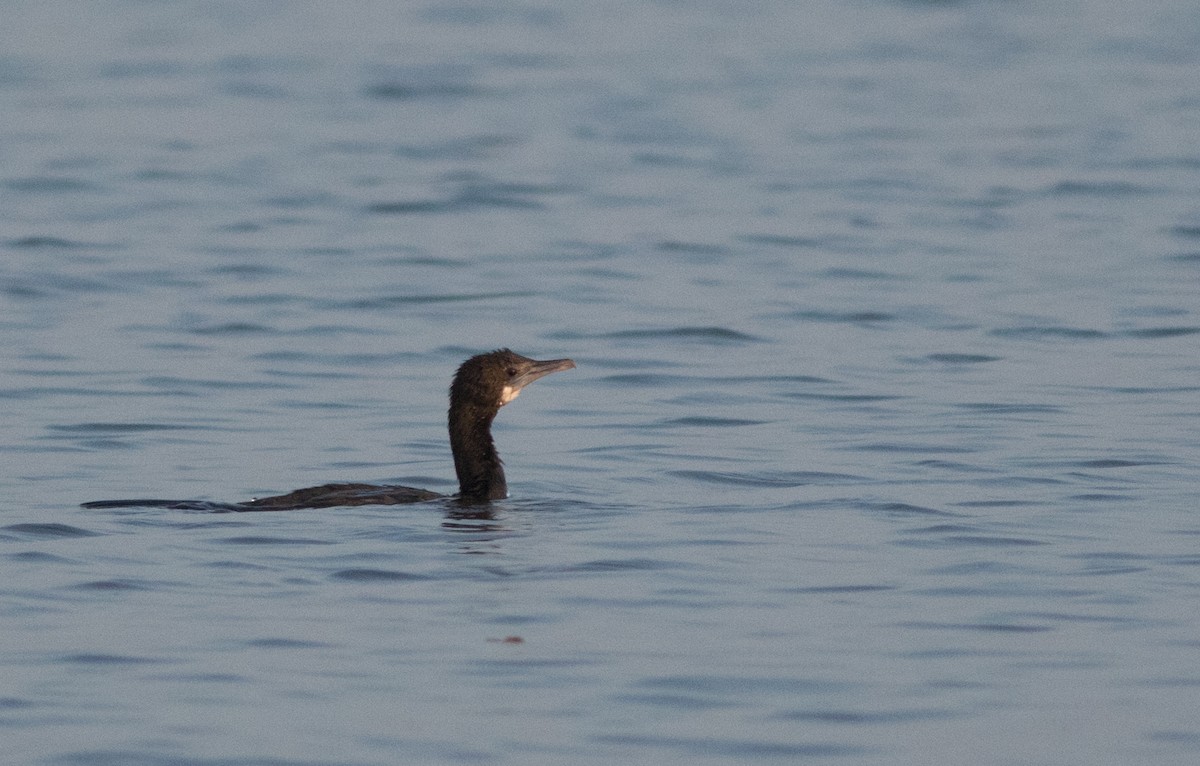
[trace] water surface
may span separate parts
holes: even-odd
[[[0,395],[6,414],[0,545],[0,712],[7,762],[53,766],[724,763],[1193,764],[1200,754],[1198,466],[1200,462],[1200,101],[1196,94],[1200,15],[1192,3],[954,2],[400,4],[104,1],[80,5],[10,2],[0,34]],[[446,385],[463,357],[499,346],[580,365],[534,386],[496,420],[513,496],[480,516],[443,503],[253,515],[138,509],[82,510],[77,503],[118,496],[234,500],[330,481],[388,481],[454,491],[444,420]]]

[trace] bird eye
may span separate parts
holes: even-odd
[[[510,377],[514,377],[517,373],[517,370],[513,367],[508,367],[506,370],[506,374]]]

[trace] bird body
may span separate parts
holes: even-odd
[[[515,399],[525,386],[550,373],[575,368],[571,359],[537,361],[505,349],[499,350],[471,357],[460,365],[451,384],[448,429],[459,489],[458,500],[470,503],[483,503],[507,497],[506,477],[491,434],[491,425],[500,408]],[[307,488],[239,503],[156,499],[96,501],[82,504],[88,508],[134,507],[163,507],[190,510],[230,511],[266,511],[343,506],[417,503],[447,497],[436,492],[407,486],[340,483]]]

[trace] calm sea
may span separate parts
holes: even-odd
[[[1195,2],[824,0],[809,2],[326,2],[98,0],[86,3],[13,1],[0,18],[0,491],[0,746],[5,764],[40,766],[390,766],[394,764],[937,764],[1078,766],[1200,763],[1200,7]],[[466,355],[503,346],[540,358],[572,356],[579,367],[536,384],[496,420],[513,497],[472,518],[443,503],[246,515],[145,508],[85,510],[78,503],[121,496],[235,500],[331,481],[397,482],[454,492],[444,421],[449,375]]]

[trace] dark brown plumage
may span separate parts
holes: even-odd
[[[451,384],[448,429],[459,487],[457,498],[465,502],[482,503],[507,497],[506,475],[491,436],[491,424],[501,407],[516,398],[524,387],[550,373],[575,368],[571,359],[539,361],[519,355],[506,348],[472,357],[460,365]],[[403,486],[345,483],[323,485],[240,503],[218,503],[203,501],[144,500],[115,500],[84,503],[87,508],[146,506],[218,511],[263,511],[360,505],[412,503],[446,497],[433,491]]]

